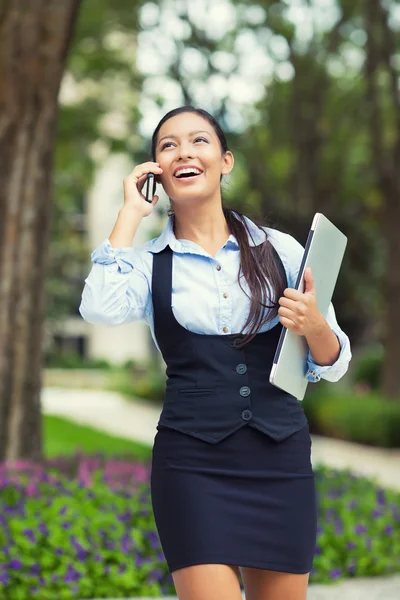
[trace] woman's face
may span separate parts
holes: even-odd
[[[163,124],[158,133],[156,148],[156,160],[163,170],[160,180],[167,195],[175,205],[192,200],[214,200],[221,202],[220,183],[220,174],[228,174],[233,167],[234,159],[230,150],[223,156],[219,139],[210,123],[195,113],[182,113],[171,118]],[[175,174],[184,166],[196,167],[201,173],[197,175],[179,178]]]

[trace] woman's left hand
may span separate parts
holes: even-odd
[[[316,291],[312,274],[311,269],[307,268],[304,273],[305,287],[304,294],[292,288],[285,288],[284,295],[279,300],[280,307],[278,311],[282,325],[293,331],[299,335],[308,336],[318,332],[318,331],[325,322],[325,317],[318,311]]]

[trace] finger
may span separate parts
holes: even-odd
[[[294,311],[295,307],[297,303],[296,301],[285,297],[281,297],[278,302],[279,302],[280,306],[283,306],[289,308]]]
[[[287,328],[288,329],[295,331],[296,327],[295,323],[291,320],[285,317],[282,317],[281,315],[280,320],[281,324]]]
[[[314,287],[314,280],[312,275],[311,268],[308,267],[305,271],[304,275],[305,287],[305,292],[307,292],[311,291]]]
[[[286,318],[291,319],[294,323],[295,321],[296,316],[295,314],[292,310],[282,307],[278,310],[279,315],[280,315]]]
[[[154,173],[161,174],[163,171],[162,167],[154,166],[152,168],[148,168],[148,169],[141,167],[139,170],[138,167],[135,167],[132,172],[132,176],[136,178],[138,180],[137,181],[143,177],[148,177],[146,176],[150,173]]]
[[[284,295],[285,297],[295,301],[298,301],[302,299],[303,295],[300,291],[296,290],[293,288],[286,288],[284,291]]]

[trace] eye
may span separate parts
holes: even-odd
[[[173,142],[168,142],[162,145],[164,146],[161,147],[161,151],[165,149],[168,145],[172,143]],[[208,143],[208,140],[204,138],[200,137],[194,140],[195,142],[199,140],[206,141],[204,142]]]

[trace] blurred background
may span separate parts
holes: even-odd
[[[222,185],[224,203],[294,236],[304,246],[314,212],[322,212],[348,236],[348,245],[333,299],[338,322],[351,339],[353,356],[348,373],[338,383],[309,384],[304,404],[313,438],[313,456],[321,497],[321,529],[312,581],[324,583],[363,575],[380,576],[400,571],[400,311],[400,2],[392,0],[241,0],[162,0],[158,3],[130,0],[48,1],[0,0],[0,427],[1,503],[7,521],[0,541],[0,598],[22,600],[36,594],[42,599],[65,598],[122,597],[173,593],[152,519],[148,486],[151,446],[163,397],[164,367],[145,324],[138,323],[109,328],[86,323],[78,312],[84,281],[91,268],[90,253],[110,234],[123,200],[122,180],[136,164],[150,160],[150,138],[159,120],[169,109],[188,104],[207,109],[219,120],[235,158],[235,168]],[[49,520],[54,523],[54,495],[72,485],[78,505],[89,487],[94,498],[84,496],[88,513],[77,511],[70,496],[56,509],[70,511],[80,525],[73,533],[57,519],[59,542],[52,541],[45,521],[33,534],[21,507],[37,498]],[[161,199],[152,215],[144,220],[133,244],[140,245],[160,233],[167,219],[168,199],[158,185]],[[110,489],[122,515],[134,511],[114,529],[92,505],[99,497],[110,512]],[[31,539],[43,546],[39,565],[30,554]],[[45,479],[53,472],[53,484]]]

